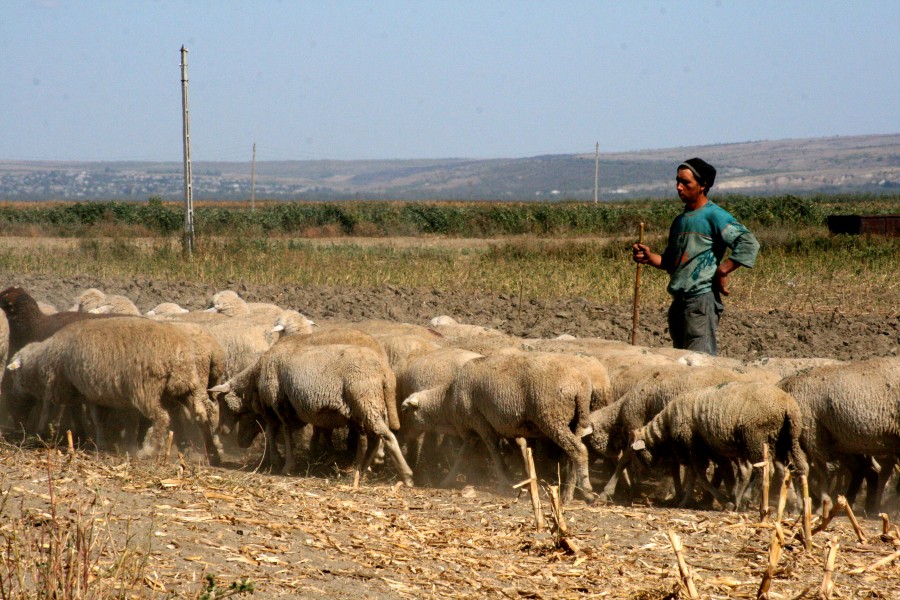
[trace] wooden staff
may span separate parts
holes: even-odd
[[[642,268],[643,264],[637,263],[636,276],[634,291],[633,318],[631,341],[631,345],[636,345],[637,326],[639,311],[639,293]],[[643,245],[644,235],[644,228],[645,224],[641,221],[640,225],[639,236],[639,243]]]

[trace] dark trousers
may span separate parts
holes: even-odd
[[[717,294],[712,291],[692,298],[686,298],[675,297],[669,309],[668,316],[669,331],[673,341],[673,347],[706,353],[715,356],[717,352],[717,343],[716,336],[719,319],[724,307]]]

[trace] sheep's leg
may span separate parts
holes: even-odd
[[[265,447],[263,459],[263,465],[269,470],[277,470],[282,464],[282,458],[277,449],[277,439],[281,428],[280,421],[268,413],[264,417],[264,431]]]
[[[160,405],[156,405],[149,414],[144,414],[151,421],[151,425],[147,432],[142,448],[137,454],[138,458],[149,458],[161,452],[165,446],[165,439],[168,433],[170,422],[170,414]]]
[[[277,411],[279,419],[279,427],[284,446],[285,459],[281,471],[284,476],[293,473],[295,466],[295,458],[294,454],[292,428],[280,411]]]
[[[398,442],[394,434],[389,430],[379,434],[398,471],[405,485],[409,487],[413,487],[413,473],[411,469],[404,458]]]
[[[757,470],[753,468],[752,464],[748,461],[744,460],[738,460],[735,465],[735,506],[736,510],[741,510],[743,499],[747,490],[757,478]]]
[[[686,508],[692,500],[697,476],[692,468],[686,469],[684,478],[680,478],[680,464],[676,462],[675,465],[676,476],[675,474],[676,481],[680,481],[680,485],[676,486],[675,499],[678,500],[678,508]],[[681,488],[679,493],[678,487]]]
[[[614,472],[604,487],[600,494],[600,498],[605,501],[612,501],[619,478],[623,476],[626,467],[634,456],[633,452],[629,449],[622,452],[616,464]]]
[[[500,446],[500,439],[490,425],[485,422],[477,422],[474,427],[486,447],[491,457],[495,472],[498,487],[505,489],[509,486],[509,482],[504,465],[502,453]]]
[[[365,451],[363,451],[361,445],[357,452],[357,457],[354,463],[354,481],[360,481],[369,468],[374,459],[379,441],[379,437],[374,431],[365,431],[366,438]]]
[[[589,476],[588,461],[588,451],[583,442],[574,434],[568,428],[544,433],[567,454],[571,466],[585,499],[590,502],[595,498]],[[574,498],[574,490],[572,493]]]
[[[707,458],[694,455],[691,460],[691,464],[697,480],[703,489],[710,493],[724,507],[729,508],[733,508],[733,504],[728,498],[724,496],[718,488],[713,486],[708,479],[706,471],[708,467],[709,462]]]
[[[455,482],[455,480],[463,463],[463,460],[475,443],[477,438],[466,436],[463,441],[463,443],[458,452],[457,457],[448,473],[440,484],[440,487],[451,487]]]

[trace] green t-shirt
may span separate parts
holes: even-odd
[[[709,200],[705,205],[695,211],[686,211],[674,219],[670,229],[668,244],[662,256],[662,267],[671,274],[667,290],[671,295],[689,298],[711,291],[714,274],[727,249],[731,249],[730,259],[746,267],[753,267],[760,244],[755,237],[728,212]]]

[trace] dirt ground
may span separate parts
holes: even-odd
[[[95,525],[86,573],[94,592],[104,587],[115,598],[115,584],[128,589],[125,598],[199,598],[206,587],[205,575],[214,575],[220,587],[247,577],[255,586],[254,598],[624,598],[653,599],[687,597],[667,533],[676,532],[684,546],[683,556],[701,598],[755,598],[766,567],[774,529],[760,522],[757,511],[676,510],[663,506],[664,491],[651,491],[639,504],[587,505],[578,500],[562,508],[575,552],[567,551],[549,530],[536,531],[531,502],[474,476],[452,489],[404,487],[396,482],[389,467],[375,471],[354,490],[344,468],[303,462],[302,476],[267,475],[254,471],[260,452],[230,455],[223,467],[201,466],[190,458],[163,463],[64,449],[30,448],[0,444],[0,557],[0,592],[16,587],[13,574],[37,572],[37,562],[10,558],[7,541],[34,545],[34,557],[50,553],[47,541],[89,523]],[[632,306],[602,306],[579,298],[550,301],[518,300],[503,295],[477,296],[386,287],[372,290],[304,289],[225,282],[216,288],[191,283],[144,280],[99,281],[87,275],[63,280],[24,275],[2,285],[22,285],[38,299],[65,309],[77,293],[91,286],[129,296],[145,311],[161,301],[175,301],[189,308],[203,308],[218,289],[234,289],[249,301],[271,301],[318,319],[360,320],[374,317],[422,324],[443,313],[463,322],[491,326],[521,337],[552,337],[563,333],[628,341],[631,332]],[[881,535],[884,523],[877,515],[858,515],[865,540],[861,540],[843,514],[813,537],[810,551],[798,538],[797,514],[787,515],[784,524],[786,542],[771,583],[770,598],[815,598],[823,582],[828,543],[840,543],[832,577],[835,598],[900,598],[900,535],[895,524],[900,518],[896,492],[892,489],[886,500],[889,535]],[[720,344],[724,355],[745,359],[767,356],[808,356],[856,359],[897,354],[900,347],[898,309],[887,315],[859,315],[848,309],[827,314],[747,313],[728,308],[721,323]],[[668,346],[663,307],[642,309],[639,343]],[[891,563],[872,566],[893,554]]]
[[[375,289],[353,290],[326,287],[302,288],[251,285],[238,281],[227,281],[215,286],[182,281],[165,281],[140,278],[115,281],[102,281],[89,275],[60,279],[24,274],[2,285],[21,285],[39,300],[51,303],[61,310],[71,306],[76,295],[85,289],[95,287],[109,294],[125,294],[145,312],[160,302],[171,301],[191,309],[206,308],[213,294],[223,289],[233,289],[248,301],[269,302],[298,310],[315,320],[329,319],[355,321],[374,318],[421,324],[438,315],[450,315],[460,322],[497,328],[511,335],[527,338],[546,338],[568,333],[577,337],[593,337],[630,342],[634,307],[630,303],[606,305],[580,298],[545,300],[524,298],[520,307],[518,298],[503,294],[450,293],[445,291],[401,289],[390,285]],[[865,298],[847,298],[846,304],[838,309],[798,312],[779,309],[763,312],[740,311],[727,303],[720,325],[719,344],[721,355],[746,360],[764,357],[824,357],[848,360],[900,354],[900,306],[880,307],[876,314],[864,313]],[[646,346],[670,346],[664,306],[641,306],[637,343]]]

